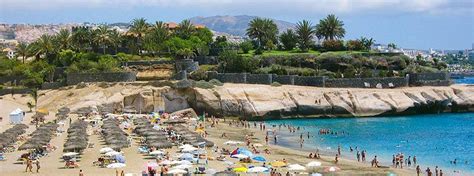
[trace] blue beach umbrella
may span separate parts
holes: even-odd
[[[179,158],[183,160],[192,160],[193,159],[193,155],[189,153],[186,153],[182,154]]]
[[[236,152],[239,154],[248,155],[246,156],[252,157],[253,155],[254,154],[250,151],[246,149],[241,148]]]
[[[262,156],[258,156],[251,158],[256,161],[262,162],[266,162],[266,159]]]
[[[125,157],[122,155],[115,155],[115,159],[116,159],[118,163],[125,163]]]

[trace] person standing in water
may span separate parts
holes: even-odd
[[[337,148],[338,154],[339,155],[341,155],[341,148],[339,144],[338,146],[338,150]]]
[[[357,161],[360,162],[360,153],[357,149],[357,155],[356,153]]]
[[[413,160],[413,164],[416,165],[417,165],[417,162],[416,155],[414,155]]]
[[[420,176],[421,172],[420,166],[419,165],[417,166],[416,167],[417,176]]]

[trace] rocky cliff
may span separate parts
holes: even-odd
[[[228,84],[210,89],[195,88],[191,89],[173,89],[168,86],[133,83],[102,83],[98,84],[89,84],[83,87],[78,86],[43,92],[39,99],[40,107],[45,107],[53,111],[58,108],[66,106],[76,113],[85,113],[94,111],[103,112],[148,112],[159,111],[172,112],[192,107],[199,113],[206,112],[220,116],[236,116],[256,119],[262,118],[313,117],[337,117],[390,115],[447,112],[474,112],[474,86],[458,85],[447,87],[415,87],[396,89],[359,89],[325,88],[294,86],[287,86],[273,87],[268,85]]]
[[[351,89],[323,88],[292,86],[273,87],[265,85],[249,85],[227,84],[224,86],[211,89],[195,89],[195,94],[196,101],[190,104],[197,109],[206,111],[225,116],[261,117],[274,118],[297,117],[311,117],[360,116],[369,116],[426,113],[474,111],[474,87],[466,86],[436,87],[417,87],[398,89]]]

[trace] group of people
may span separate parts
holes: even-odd
[[[33,167],[33,164],[37,165],[36,166],[36,172],[39,173],[40,167],[40,161],[38,159],[34,160],[33,160],[29,158],[27,158],[26,161],[26,165],[25,172],[34,172],[32,171]]]
[[[442,170],[438,168],[438,166],[435,167],[435,172],[434,176],[443,176],[444,174]],[[429,167],[427,167],[427,169],[425,171],[427,175],[428,176],[433,176],[433,173]],[[417,176],[420,176],[421,172],[421,169],[419,165],[418,164],[416,168]]]
[[[398,168],[398,167],[403,168],[404,162],[405,164],[405,166],[410,167],[412,165],[412,161],[413,161],[413,165],[416,165],[417,161],[417,160],[416,156],[413,156],[413,160],[410,155],[409,157],[404,159],[404,154],[402,153],[398,153],[397,155],[393,155],[392,158],[393,158],[392,161],[393,167]]]

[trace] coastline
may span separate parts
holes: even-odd
[[[290,133],[287,128],[281,127],[283,129],[278,131],[279,140],[278,145],[296,150],[305,151],[309,154],[310,152],[314,153],[317,149],[322,154],[329,156],[334,156],[337,152],[337,147],[335,146],[337,139],[344,136],[331,136],[333,135],[321,136],[311,131],[311,138],[308,138],[305,129],[310,126],[302,126],[302,130],[295,133]],[[425,173],[426,166],[434,170],[434,166],[438,165],[447,175],[455,174],[468,175],[474,175],[474,170],[472,170],[472,164],[468,165],[464,165],[464,161],[457,165],[442,164],[443,160],[433,160],[416,155],[419,162],[416,164],[421,166],[422,173]],[[393,168],[391,160],[391,155],[400,152],[400,151],[404,153],[404,149],[399,150],[395,149],[386,150],[385,148],[381,150],[377,149],[375,152],[373,146],[371,150],[367,150],[367,160],[372,160],[374,155],[377,155],[380,165],[386,166]],[[348,151],[351,143],[348,144],[342,141],[341,146],[342,151],[341,153],[343,158],[359,163],[356,158],[356,152],[355,147],[353,152]],[[421,116],[407,116],[399,117],[400,119],[413,118],[433,118],[424,114]],[[413,163],[411,167],[403,166],[404,170],[409,170],[416,173],[416,167]],[[365,147],[374,143],[372,143],[365,145],[353,145],[351,147],[358,146],[360,150],[366,150]],[[288,121],[293,121],[293,119],[285,119],[283,124],[289,125],[290,123],[294,128],[297,125],[293,125]],[[303,134],[304,143],[302,149],[300,146],[300,134]],[[268,126],[283,123],[278,123],[278,120],[272,120]],[[358,120],[365,119],[371,120],[374,117],[362,117]],[[467,116],[474,115],[474,113],[462,113],[465,117]],[[345,140],[355,140],[354,137]],[[409,153],[406,153],[405,157],[408,157]],[[459,114],[457,113],[446,113],[449,114]],[[446,118],[444,117],[433,117],[436,118]],[[452,156],[456,158],[457,154]],[[387,117],[379,117],[383,119]],[[316,120],[314,119],[306,119],[309,120]],[[329,142],[324,142],[325,139]],[[271,123],[276,121],[277,123]],[[366,162],[367,164],[371,163]],[[378,145],[378,143],[374,145]]]

